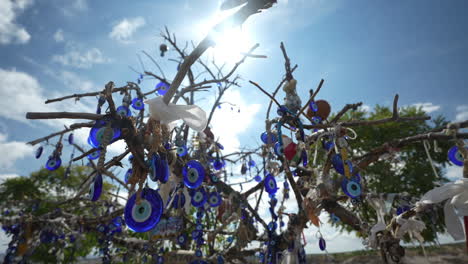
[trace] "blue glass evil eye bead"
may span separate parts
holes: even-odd
[[[95,151],[91,153],[87,156],[89,158],[87,159],[94,160],[96,159],[99,158],[100,154],[100,150],[95,150]]]
[[[183,234],[182,234],[178,236],[177,239],[177,243],[182,246],[185,245],[186,241],[187,243],[187,235]]]
[[[311,121],[312,125],[316,125],[321,123],[322,121],[322,119],[318,116],[313,116],[311,119]]]
[[[260,138],[264,144],[272,144],[277,142],[278,140],[278,138],[276,134],[267,132],[266,131],[262,133]]]
[[[274,151],[277,156],[283,156],[284,154],[284,147],[282,146],[281,145],[279,142],[277,142],[274,147]]]
[[[199,161],[195,160],[189,160],[183,168],[182,171],[184,183],[187,187],[191,189],[195,189],[197,188],[202,184],[205,177],[205,171],[202,164]]]
[[[178,156],[181,157],[185,156],[188,152],[187,148],[184,144],[183,146],[179,146],[176,151]]]
[[[256,182],[261,182],[262,181],[262,177],[260,175],[256,175],[254,179],[255,179]]]
[[[59,168],[61,164],[61,160],[60,157],[55,157],[51,156],[47,161],[45,166],[48,170],[53,171]]]
[[[455,165],[459,166],[463,166],[463,160],[464,162],[463,156],[459,150],[460,149],[456,146],[451,147],[448,152],[448,157],[451,162]]]
[[[269,174],[265,177],[264,182],[265,190],[270,194],[275,194],[278,189],[277,186],[275,178],[270,174]]]
[[[136,197],[137,193],[133,194],[127,202],[125,207],[124,216],[125,222],[130,229],[136,232],[145,232],[150,230],[154,228],[160,220],[161,216],[163,212],[163,203],[161,198],[158,192],[149,188],[144,188],[141,194],[140,204],[136,204]]]
[[[360,183],[353,180],[349,180],[346,178],[344,178],[341,185],[343,191],[348,197],[352,198],[356,198],[360,196],[361,194],[361,187]]]
[[[167,90],[169,90],[170,87],[169,84],[166,83],[161,81],[162,82],[160,82],[156,85],[157,93],[157,94],[162,96],[166,94]]]
[[[217,258],[217,264],[224,264],[225,263],[224,258],[220,255],[218,255]]]
[[[334,168],[339,174],[344,175],[344,168],[342,159],[340,154],[334,154],[331,161]],[[348,160],[347,163],[347,167],[348,165],[350,171],[351,173],[353,169],[351,161]]]
[[[73,144],[74,142],[74,134],[72,133],[70,133],[68,137],[68,140],[69,144]]]
[[[36,150],[35,155],[36,159],[39,159],[43,152],[43,147],[41,146]]]
[[[217,207],[221,204],[222,200],[221,195],[217,192],[211,192],[209,195],[208,199],[208,203],[209,203],[211,207]]]
[[[254,160],[250,160],[248,164],[249,164],[249,167],[255,167],[256,165],[255,161]]]
[[[103,141],[104,132],[107,125],[108,121],[102,120],[98,120],[92,128],[91,128],[88,140],[88,143],[95,148],[99,148],[101,145]],[[111,139],[111,143],[117,140],[120,136],[120,129],[116,127],[112,127]]]
[[[195,191],[194,192],[191,199],[191,204],[195,207],[202,207],[205,203],[207,200],[207,195],[204,189],[202,188],[199,189]]]
[[[103,183],[102,175],[101,174],[97,174],[93,182],[90,187],[88,196],[91,201],[97,201],[101,195],[102,191]]]
[[[140,98],[134,98],[132,101],[131,106],[136,110],[140,110],[144,109],[144,104],[142,99]]]
[[[309,103],[309,107],[311,111],[316,112],[318,111],[318,107],[316,103],[314,101],[310,101]]]
[[[287,107],[283,105],[278,108],[277,113],[280,117],[281,116],[285,115],[288,111]]]
[[[221,170],[225,165],[225,161],[218,158],[213,162],[213,166],[215,170]]]
[[[324,237],[320,237],[319,240],[319,247],[321,251],[327,250],[326,249],[326,243],[324,239],[322,238]]]
[[[185,195],[182,193],[178,194],[175,194],[174,200],[173,200],[172,204],[172,208],[176,209],[181,208],[185,205]]]
[[[116,110],[116,114],[122,116],[131,116],[131,112],[129,108],[126,106],[123,105],[119,106]]]

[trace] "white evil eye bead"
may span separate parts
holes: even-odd
[[[131,116],[131,112],[129,108],[126,106],[123,105],[119,106],[116,110],[116,114],[122,116]]]
[[[103,182],[102,175],[98,173],[94,179],[93,183],[91,183],[89,191],[89,196],[88,196],[91,201],[97,201],[101,195],[102,191]]]
[[[134,98],[131,103],[132,107],[136,110],[140,110],[144,109],[144,104],[142,99],[138,98]]]
[[[94,160],[96,159],[99,158],[100,154],[100,150],[96,150],[87,156],[89,158],[87,159]]]
[[[265,177],[264,182],[265,190],[270,194],[275,194],[278,188],[277,187],[276,181],[274,177],[270,174],[269,174]]]
[[[35,155],[36,159],[39,159],[43,152],[43,147],[41,146],[36,150]]]
[[[45,167],[49,170],[52,171],[53,171],[59,168],[61,164],[61,160],[60,157],[50,157],[46,163]]]
[[[192,189],[196,189],[202,184],[205,177],[205,171],[203,166],[199,161],[195,160],[191,160],[186,163],[182,170],[184,183],[188,188]]]
[[[192,196],[191,203],[194,207],[202,207],[205,203],[207,199],[207,195],[204,189],[202,188],[199,189],[195,191],[194,192]]]
[[[222,199],[219,193],[217,192],[211,192],[209,196],[208,201],[211,207],[217,207],[221,204],[222,200]]]
[[[152,189],[148,188],[144,188],[141,194],[140,204],[136,204],[136,197],[137,193],[133,194],[127,202],[125,207],[124,214],[125,222],[130,229],[136,232],[146,232],[154,228],[160,220],[161,216],[163,212],[163,203],[161,198],[158,192]]]

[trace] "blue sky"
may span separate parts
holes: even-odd
[[[294,75],[298,82],[298,93],[305,99],[309,89],[316,87],[322,77],[326,81],[318,97],[329,101],[336,112],[347,103],[363,101],[366,106],[390,105],[395,93],[400,93],[400,105],[421,104],[433,117],[440,114],[451,120],[468,120],[468,73],[468,35],[466,31],[468,2],[463,0],[441,1],[432,0],[392,1],[279,0],[277,5],[265,12],[251,17],[242,27],[240,42],[233,44],[247,47],[260,43],[256,53],[267,55],[268,59],[249,59],[240,66],[238,73],[242,76],[241,87],[228,93],[227,98],[241,108],[241,114],[224,107],[213,119],[213,130],[231,150],[244,146],[257,145],[264,126],[264,118],[268,99],[247,82],[254,80],[270,91],[274,89],[284,73],[283,58],[278,44],[284,40],[291,62],[300,65]],[[44,164],[45,160],[35,160],[32,155],[33,149],[23,143],[62,128],[68,122],[32,121],[23,119],[27,111],[94,111],[95,97],[77,102],[69,101],[53,105],[42,105],[45,99],[73,93],[102,89],[104,84],[111,80],[120,86],[138,77],[128,66],[141,70],[137,57],[144,50],[155,56],[170,80],[175,74],[177,64],[158,57],[158,47],[161,42],[160,32],[166,24],[181,43],[187,40],[200,41],[218,14],[219,0],[125,1],[55,0],[0,0],[0,48],[0,180],[17,175],[27,175]],[[331,252],[360,248],[354,237],[350,235],[342,238],[340,243],[328,243]],[[214,92],[208,92],[197,98],[197,103],[205,107],[214,99]],[[145,91],[154,88],[155,80],[145,80],[142,86]],[[145,69],[157,72],[150,61],[144,60]],[[447,173],[455,179],[460,171],[451,167]],[[318,252],[316,245],[308,245],[308,252]],[[86,130],[79,135],[85,139]],[[175,56],[170,50],[167,57]],[[309,235],[312,244],[315,236]],[[208,53],[220,55],[215,50]]]

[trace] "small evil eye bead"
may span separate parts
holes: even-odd
[[[187,147],[184,145],[182,146],[177,147],[177,150],[176,151],[178,156],[181,157],[185,156],[188,152]]]
[[[453,146],[453,147],[449,149],[448,153],[448,157],[451,162],[455,165],[459,166],[463,166],[463,162],[464,160],[463,156],[459,150],[458,146]]]
[[[207,195],[204,189],[202,187],[194,192],[191,200],[191,204],[196,207],[202,207],[205,203],[207,199]]]
[[[277,187],[276,181],[274,177],[270,174],[269,174],[265,177],[264,182],[265,189],[270,195],[274,195],[276,192],[278,188]]]
[[[68,140],[69,144],[73,144],[74,142],[74,134],[72,133],[70,133],[68,137]]]
[[[217,142],[215,143],[218,149],[223,150],[224,150],[224,147],[221,143]]]
[[[283,156],[284,154],[284,147],[278,142],[277,142],[274,147],[274,151],[277,156]]]
[[[61,160],[60,157],[55,157],[51,156],[46,163],[45,167],[50,171],[53,171],[59,168],[61,164]]]
[[[156,90],[158,91],[156,91],[158,95],[163,96],[166,94],[167,90],[169,90],[170,87],[168,83],[162,81],[160,82],[156,85]]]
[[[211,207],[217,207],[221,204],[222,200],[221,195],[217,192],[211,192],[208,199],[208,203],[209,203]]]
[[[270,133],[265,131],[265,132],[262,133],[260,138],[264,144],[272,144],[277,142],[278,140],[277,135],[273,133]]]
[[[196,239],[200,237],[202,234],[203,233],[197,230],[193,230],[195,231],[192,231],[192,239]]]
[[[277,228],[277,223],[273,221],[269,223],[268,226],[269,231],[274,232]]]
[[[186,241],[187,243],[187,236],[184,234],[182,234],[178,236],[177,239],[177,243],[182,246],[185,245]]]
[[[124,180],[126,184],[127,184],[132,176],[133,172],[134,171],[130,168],[131,169],[128,169],[125,175]]]
[[[314,101],[310,101],[309,103],[309,107],[312,112],[316,112],[318,111],[318,107],[316,103]]]
[[[248,162],[249,166],[250,168],[251,166],[251,168],[256,166],[256,164],[254,160],[249,160],[249,164]]]
[[[100,154],[100,150],[95,150],[95,151],[91,153],[87,156],[89,158],[87,159],[94,160],[96,159],[99,158]]]
[[[94,180],[90,186],[89,192],[88,196],[91,201],[97,201],[101,195],[102,191],[103,181],[102,176],[101,174],[97,174]]]
[[[340,218],[333,213],[330,215],[331,220],[333,223],[337,223],[340,222]]]
[[[144,108],[144,104],[142,99],[140,98],[134,98],[131,103],[132,107],[136,110],[143,110]]]
[[[218,255],[217,258],[217,264],[224,264],[225,263],[224,258],[220,255]]]
[[[322,119],[318,116],[313,116],[311,119],[312,126],[313,125],[317,125],[321,123],[322,121]]]
[[[213,183],[217,183],[219,182],[219,178],[216,174],[212,173],[210,174],[210,178]]]
[[[122,116],[131,116],[131,112],[129,108],[126,106],[123,105],[119,106],[116,110],[116,114]]]
[[[199,249],[198,248],[195,252],[195,255],[198,257],[202,257],[202,255],[203,255],[201,250]]]
[[[234,239],[234,237],[230,236],[227,238],[227,242],[232,243]]]
[[[36,150],[35,155],[36,159],[39,159],[41,156],[43,152],[43,147],[41,146]]]
[[[347,196],[351,198],[355,198],[360,197],[361,193],[361,187],[360,183],[352,180],[348,180],[347,178],[344,178],[342,182],[342,189],[343,191]]]
[[[261,182],[263,180],[261,176],[260,175],[256,175],[254,179],[255,179],[256,182]]]
[[[197,226],[196,224],[196,230],[201,231],[203,230],[203,225],[202,224],[198,224]]]
[[[221,170],[225,165],[225,164],[224,160],[222,160],[218,158],[214,160],[213,164],[213,168],[216,170]]]
[[[195,189],[197,188],[202,184],[205,177],[205,171],[203,166],[199,161],[195,160],[189,160],[183,168],[182,171],[184,183],[187,187],[191,189]]]
[[[326,244],[325,239],[322,238],[324,237],[320,237],[319,240],[319,247],[321,251],[325,251],[326,249]]]
[[[287,110],[286,106],[283,105],[279,107],[277,111],[277,113],[280,117],[281,116],[285,115],[288,111],[288,108]]]

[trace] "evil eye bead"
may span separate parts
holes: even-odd
[[[224,150],[224,146],[218,142],[215,143],[216,145],[220,150]]]
[[[340,222],[340,218],[333,213],[330,215],[331,220],[333,223],[337,223]]]
[[[262,177],[260,175],[256,175],[254,179],[255,179],[256,182],[261,182],[262,181]]]
[[[285,115],[288,111],[288,108],[287,110],[286,106],[283,105],[279,107],[277,111],[277,113],[280,117],[281,116]]]
[[[397,214],[398,215],[399,215],[405,212],[410,210],[410,207],[408,206],[402,206],[398,207],[396,212]]]
[[[218,183],[219,181],[219,179],[217,175],[213,173],[211,173],[210,176],[211,181],[214,183]]]
[[[90,187],[89,192],[89,196],[88,196],[91,201],[97,201],[101,195],[102,191],[103,184],[103,180],[101,174],[97,174],[93,182]]]
[[[333,148],[334,144],[333,141],[324,141],[322,144],[324,149],[328,151],[332,148]]]
[[[68,137],[68,140],[69,144],[73,144],[74,142],[74,137],[73,133],[70,133]]]
[[[35,155],[36,159],[39,159],[41,156],[43,152],[43,147],[41,146],[36,150]]]
[[[203,255],[201,250],[199,249],[198,248],[195,252],[196,257],[202,257],[202,255]]]
[[[320,237],[319,242],[319,247],[321,251],[325,251],[326,249],[326,244],[325,239],[322,238],[324,237]]]
[[[136,204],[136,197],[137,193],[133,194],[127,202],[124,213],[125,222],[130,229],[136,232],[145,232],[150,230],[154,228],[160,220],[160,218],[163,212],[163,203],[161,198],[158,192],[149,188],[144,188],[141,194],[140,204]]]
[[[225,165],[225,164],[224,160],[218,159],[217,157],[213,163],[213,168],[216,170],[221,170]]]
[[[134,98],[132,101],[131,106],[136,110],[143,110],[144,108],[144,104],[142,99],[138,98]]]
[[[220,255],[218,255],[217,258],[217,264],[224,264],[225,263],[224,258]]]
[[[308,161],[307,152],[304,150],[302,150],[301,155],[302,162],[304,167],[306,167],[308,163]]]
[[[133,171],[131,168],[129,169],[128,169],[125,175],[124,180],[126,184],[128,183],[132,175]]]
[[[185,195],[182,193],[178,194],[176,194],[172,203],[172,207],[175,209],[182,208],[185,204]]]
[[[270,232],[274,232],[277,228],[278,224],[275,222],[273,221],[268,224],[268,228]]]
[[[211,192],[208,199],[208,203],[209,203],[211,207],[217,207],[221,204],[222,200],[222,199],[219,193],[217,192]]]
[[[270,174],[269,174],[265,177],[264,182],[265,190],[270,194],[275,194],[278,188],[277,189],[277,184],[275,178]]]
[[[161,183],[165,183],[168,181],[170,172],[169,166],[166,155],[162,155],[159,161],[158,172],[159,176],[159,180]]]
[[[265,131],[265,132],[262,133],[260,138],[264,144],[272,144],[277,142],[278,140],[278,139],[277,135],[273,133],[269,133]]]
[[[344,168],[342,159],[340,154],[335,154],[332,158],[332,160],[331,161],[334,168],[339,174],[344,175]],[[347,163],[348,168],[349,166],[349,171],[351,172],[353,171],[353,167],[351,161],[348,160]]]
[[[205,177],[205,171],[202,164],[199,161],[195,160],[191,160],[186,163],[182,170],[184,183],[187,187],[191,189],[195,189],[197,188],[202,184]]]
[[[313,116],[311,119],[311,121],[312,125],[316,125],[321,123],[322,121],[322,119],[318,116]]]
[[[122,106],[124,105],[120,106],[116,109],[116,114],[122,116],[131,116],[131,112],[130,109],[126,106]]]
[[[459,150],[460,149],[456,146],[451,147],[448,152],[448,157],[451,162],[455,165],[459,166],[463,166],[463,160],[464,162],[463,156]]]
[[[256,166],[256,164],[254,160],[250,160],[248,164],[249,164],[249,168],[250,166],[251,168]]]
[[[309,108],[312,112],[316,112],[318,111],[318,107],[316,103],[314,101],[310,101],[309,104]]]
[[[170,87],[169,84],[166,83],[161,81],[162,82],[159,82],[156,86],[157,94],[162,96],[166,94],[167,90],[169,90]]]
[[[50,157],[46,163],[45,167],[49,170],[52,171],[53,171],[59,168],[61,164],[61,160],[60,157]]]
[[[348,180],[347,178],[344,178],[342,182],[342,189],[345,194],[349,197],[352,198],[356,198],[360,196],[361,194],[361,187],[360,183],[352,180]]]
[[[178,236],[177,239],[177,243],[182,246],[185,245],[186,241],[187,243],[187,236],[184,234],[182,234]]]
[[[192,196],[191,203],[194,207],[202,207],[205,203],[207,199],[207,195],[204,189],[202,188],[199,189],[195,191],[194,192]]]
[[[281,145],[279,142],[277,142],[274,147],[274,151],[277,156],[283,156],[284,154],[284,147],[282,146]]]
[[[183,146],[179,146],[176,151],[178,156],[181,157],[185,156],[188,152],[187,148],[184,144]]]
[[[99,158],[100,154],[100,150],[97,150],[93,152],[87,156],[89,158],[87,159],[94,160],[96,159]]]
[[[99,148],[103,141],[104,132],[106,128],[107,124],[108,121],[100,120],[95,123],[95,124],[91,130],[90,129],[90,134],[88,139],[88,143],[95,148]],[[119,138],[121,133],[119,128],[112,127],[111,138],[111,143],[115,141]]]

